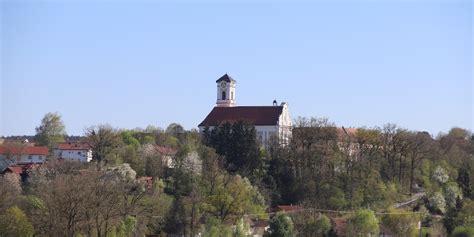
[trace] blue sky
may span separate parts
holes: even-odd
[[[429,131],[434,134],[458,126],[473,130],[474,111],[473,92],[473,6],[470,0],[434,1],[230,1],[75,1],[52,1],[0,0],[1,34],[0,135],[34,134],[34,130],[45,113],[58,111],[62,115],[68,134],[81,135],[85,127],[105,123],[122,128],[145,127],[149,124],[164,127],[173,122],[179,122],[188,129],[196,127],[216,103],[215,80],[227,72],[237,81],[236,99],[239,105],[271,105],[273,99],[289,102],[291,116],[308,116],[327,117],[340,126],[379,126],[390,122],[409,129]]]

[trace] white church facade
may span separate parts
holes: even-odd
[[[198,126],[201,133],[207,126],[211,129],[223,123],[229,122],[244,121],[249,123],[255,126],[257,138],[263,145],[267,145],[272,139],[276,138],[282,144],[287,144],[291,135],[292,123],[288,108],[288,104],[284,102],[279,105],[274,101],[272,106],[236,106],[236,81],[228,75],[226,74],[216,81],[217,87],[217,96],[216,105],[203,121]]]

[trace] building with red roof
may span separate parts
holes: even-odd
[[[90,146],[86,143],[76,142],[67,142],[63,143],[60,143],[55,146],[57,147],[54,147],[53,152],[54,156],[60,159],[76,161],[84,162],[88,162],[92,160],[92,150]]]
[[[6,173],[12,173],[17,175],[21,175],[23,172],[23,166],[16,165],[14,166],[7,167],[7,169],[3,172]]]
[[[224,123],[233,123],[239,121],[243,121],[255,126],[257,134],[257,138],[264,146],[273,138],[278,138],[280,142],[286,144],[291,136],[292,121],[288,109],[288,104],[284,102],[278,105],[276,101],[273,102],[273,106],[236,106],[236,81],[228,75],[226,74],[216,81],[217,85],[217,96],[216,105],[206,117],[198,126],[201,132],[207,127],[211,129]]]
[[[334,234],[338,237],[345,237],[347,233],[347,219],[345,218],[331,218],[331,223]]]
[[[0,159],[7,159],[12,161],[16,164],[40,164],[45,162],[48,154],[48,148],[44,146],[29,146],[22,144],[5,144],[0,146]]]
[[[177,150],[173,148],[160,146],[156,145],[155,147],[154,145],[155,150],[161,155],[163,156],[167,156],[171,157],[176,155],[177,154]]]

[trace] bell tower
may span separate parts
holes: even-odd
[[[235,105],[235,93],[236,81],[232,78],[226,73],[216,81],[217,87],[217,97],[216,106],[223,107],[230,107]]]

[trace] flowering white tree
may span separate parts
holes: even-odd
[[[446,211],[446,204],[444,196],[439,192],[435,192],[429,197],[429,201],[430,205],[434,210],[438,210],[442,213],[445,213]]]
[[[443,168],[439,166],[437,166],[433,172],[432,178],[441,184],[442,184],[446,183],[449,179],[449,175],[448,175],[446,170]]]
[[[461,199],[463,198],[462,191],[458,186],[456,183],[449,183],[445,185],[444,192],[445,201],[448,208],[453,208],[456,206],[456,202],[458,198]]]

